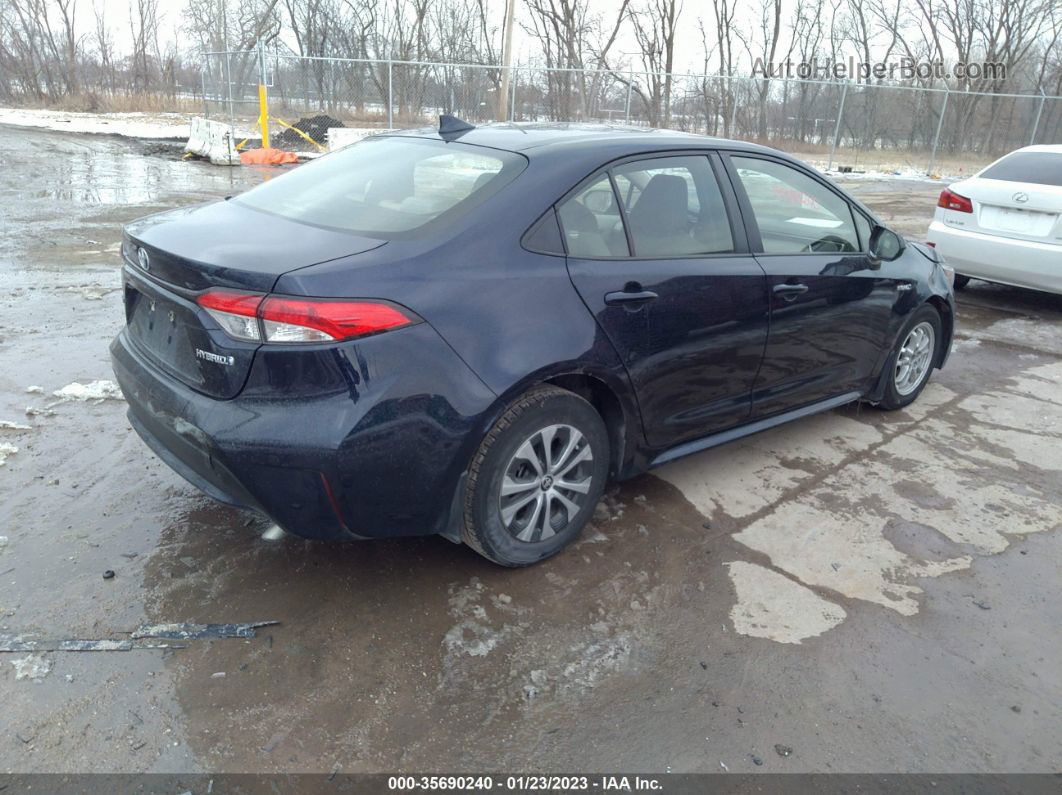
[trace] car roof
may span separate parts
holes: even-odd
[[[630,148],[631,153],[672,149],[721,148],[777,154],[784,154],[773,149],[755,144],[677,131],[624,125],[547,122],[495,123],[475,127],[459,133],[440,134],[437,128],[423,128],[400,131],[386,134],[452,141],[522,153],[529,157],[560,153],[573,153],[580,150],[595,151],[603,145],[622,145]]]
[[[1062,144],[1058,144],[1054,145],[1031,145],[1013,151],[1009,154],[1013,154],[1019,152],[1042,153],[1047,153],[1062,154]]]

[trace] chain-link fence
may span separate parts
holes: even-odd
[[[309,147],[308,138],[323,140],[317,129],[336,122],[345,126],[391,128],[433,124],[439,114],[450,113],[475,123],[497,120],[618,123],[667,128],[754,141],[790,151],[826,169],[967,174],[1009,151],[1028,144],[1062,142],[1062,97],[961,92],[932,88],[789,79],[543,68],[517,65],[509,70],[507,85],[503,68],[491,65],[305,57],[258,50],[208,54],[203,74],[204,113],[250,131],[259,116],[259,85],[265,86],[273,130],[295,148]],[[282,132],[291,123],[310,136]]]

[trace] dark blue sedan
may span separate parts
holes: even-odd
[[[931,249],[905,241],[816,171],[768,147],[672,132],[569,125],[498,125],[476,128],[446,117],[441,127],[374,137],[284,174],[232,199],[151,216],[128,226],[123,243],[126,325],[110,348],[133,428],[169,466],[216,500],[261,511],[289,532],[322,540],[441,534],[507,566],[525,566],[555,554],[578,535],[610,479],[625,479],[664,462],[804,416],[860,400],[893,410],[913,402],[950,351],[954,314],[952,274]]]

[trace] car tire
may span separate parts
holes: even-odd
[[[605,487],[609,468],[609,438],[604,422],[591,404],[575,394],[556,387],[544,386],[528,391],[508,407],[486,435],[472,461],[467,481],[463,538],[468,545],[493,562],[508,567],[525,567],[553,556],[576,538],[592,515]]]
[[[923,390],[938,359],[942,335],[942,327],[940,313],[931,305],[923,305],[914,311],[902,327],[886,366],[887,372],[884,396],[877,404],[880,409],[891,410],[901,409],[914,402]]]
[[[956,273],[954,279],[954,289],[961,290],[965,288],[969,283],[971,277]]]

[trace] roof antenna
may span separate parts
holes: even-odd
[[[439,116],[439,127],[438,131],[440,135],[463,133],[476,128],[475,126],[455,116],[447,114],[444,114]]]

